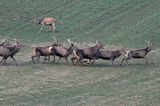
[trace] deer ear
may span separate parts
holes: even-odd
[[[52,36],[52,38],[56,41],[54,42],[58,42],[58,41],[55,36]]]

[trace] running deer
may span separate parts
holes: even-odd
[[[99,51],[98,56],[95,58],[100,59],[107,60],[111,60],[113,66],[114,62],[114,60],[122,55],[126,53],[126,51],[122,48],[123,49],[115,50],[111,50],[109,51],[110,50],[106,51],[102,50],[104,51]]]
[[[102,50],[104,45],[102,45],[102,43],[98,41],[97,40],[95,46],[82,49],[75,49],[73,52],[73,57],[71,59],[73,65],[75,65],[74,60],[77,64],[80,63],[82,65],[84,65],[83,59],[89,59],[89,62],[87,63],[91,64],[92,60],[95,60],[97,57],[100,50],[101,48]]]
[[[44,61],[47,60],[49,61],[50,59],[50,55],[52,55],[54,57],[53,62],[55,61],[55,55],[51,50],[52,47],[57,46],[61,46],[61,45],[58,40],[55,39],[56,43],[53,44],[49,46],[41,47],[33,47],[33,56],[32,54],[31,58],[33,62],[33,64],[34,62],[35,64],[34,59],[36,56],[38,61],[39,61],[40,56],[45,56]],[[47,56],[48,58],[49,59],[46,58]]]
[[[72,54],[73,50],[77,48],[74,44],[73,41],[72,43],[70,39],[68,39],[66,40],[70,43],[70,47],[68,48],[61,46],[55,46],[51,48],[51,51],[56,54],[54,55],[59,57],[59,58],[58,62],[61,58],[65,58],[66,62],[69,64],[68,60],[68,56]]]
[[[133,59],[131,58],[138,59],[145,59],[145,63],[147,64],[148,62],[147,54],[152,50],[153,50],[153,46],[151,42],[149,41],[145,43],[149,44],[148,45],[146,48],[134,50],[127,51],[126,55],[122,60],[121,64],[120,65],[125,61],[127,64],[128,66],[128,60]]]
[[[24,46],[22,43],[18,42],[17,43],[15,39],[15,45],[4,46],[0,46],[0,56],[3,57],[1,61],[0,62],[3,62],[3,64],[6,64],[6,59],[7,61],[8,57],[11,57],[13,61],[14,61],[16,65],[18,65],[14,57],[14,55],[18,53],[22,46],[23,48]]]

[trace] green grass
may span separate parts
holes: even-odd
[[[8,60],[6,66],[0,65],[0,105],[5,106],[15,105],[16,106],[70,106],[138,106],[158,106],[160,98],[160,51],[159,47],[160,45],[159,41],[160,37],[160,0],[89,0],[14,0],[1,0],[0,5],[0,21],[1,25],[0,30],[0,39],[7,39],[11,42],[14,37],[23,42],[26,46],[23,50],[18,53],[15,58],[20,65],[16,67],[11,59]],[[51,44],[53,41],[52,36],[56,36],[65,46],[68,46],[65,39],[70,38],[80,46],[89,46],[88,42],[93,44],[97,39],[104,43],[106,48],[118,47],[131,48],[142,48],[146,46],[145,40],[150,40],[156,49],[147,56],[154,62],[154,65],[150,64],[146,65],[144,60],[133,60],[129,61],[129,66],[124,65],[120,66],[119,65],[121,58],[117,60],[115,65],[111,66],[109,61],[97,60],[96,64],[83,67],[78,67],[70,65],[66,65],[64,60],[55,63],[49,62],[39,62],[35,64],[32,63],[30,57],[32,53],[31,48],[32,44],[43,45]],[[33,24],[36,17],[51,16],[55,17],[58,22],[56,26],[57,33],[52,33],[52,31],[38,33],[40,27],[34,27]]]

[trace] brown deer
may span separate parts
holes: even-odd
[[[74,43],[69,40],[71,39],[67,39],[67,41],[70,43],[70,47],[68,48],[61,46],[56,46],[52,47],[51,51],[55,53],[56,54],[54,55],[59,57],[59,58],[58,62],[61,58],[65,58],[66,62],[69,64],[68,60],[68,56],[71,55],[74,49],[77,48],[74,44]]]
[[[111,60],[113,66],[114,62],[114,60],[122,55],[126,53],[126,52],[123,48],[118,50],[102,51],[99,51],[98,55],[97,55],[96,59],[110,60]]]
[[[145,59],[145,63],[147,64],[148,62],[147,55],[153,48],[153,46],[151,42],[149,41],[147,42],[148,46],[146,48],[134,50],[127,51],[127,52],[126,56],[122,59],[122,61],[120,65],[125,61],[127,64],[128,66],[128,60],[133,59],[131,58],[138,59]]]
[[[1,61],[0,62],[3,62],[3,64],[6,64],[6,59],[7,61],[8,57],[11,57],[13,61],[14,61],[16,65],[18,65],[14,57],[15,54],[18,53],[22,46],[23,47],[25,46],[23,44],[19,42],[15,42],[15,45],[5,46],[0,46],[0,56],[3,57]]]
[[[42,26],[39,31],[39,34],[41,32],[43,28],[42,27],[46,25],[50,27],[49,28],[47,31],[51,30],[55,31],[55,26],[56,22],[55,18],[51,17],[43,17],[45,18],[40,18],[35,20],[35,26],[39,25],[43,25]]]
[[[75,49],[73,52],[73,57],[71,59],[73,65],[75,65],[74,61],[75,59],[76,63],[81,63],[79,64],[84,65],[83,62],[84,64],[83,59],[89,59],[89,63],[90,65],[93,59],[94,61],[97,57],[100,50],[101,48],[102,50],[104,45],[102,45],[102,43],[98,41],[96,41],[96,45],[95,46],[82,49]]]
[[[41,56],[45,56],[44,61],[47,60],[49,61],[50,59],[50,55],[52,55],[54,57],[53,62],[55,61],[55,55],[51,50],[52,47],[57,46],[61,46],[61,45],[58,40],[55,41],[57,42],[49,46],[41,47],[34,47],[33,50],[33,56],[32,54],[31,58],[34,64],[34,58],[37,57],[38,62],[40,57]],[[47,56],[48,58],[49,59],[46,58]]]

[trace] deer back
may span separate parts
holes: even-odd
[[[103,59],[107,58],[111,58],[115,55],[113,51],[99,51],[98,56],[98,58],[105,58]]]
[[[92,58],[97,56],[99,51],[99,50],[103,48],[103,45],[99,42],[97,43],[96,44],[94,47],[90,47],[82,49],[84,56],[84,57],[88,58]]]
[[[57,21],[53,18],[50,18],[46,17],[48,18],[43,18],[43,21],[42,19],[41,24],[46,24],[47,25],[55,23]]]
[[[10,55],[10,50],[7,48],[3,46],[0,46],[0,56],[6,56]]]
[[[62,46],[57,46],[53,47],[51,51],[55,51],[56,52],[55,55],[60,56],[65,56],[68,52],[67,48],[66,48]]]

